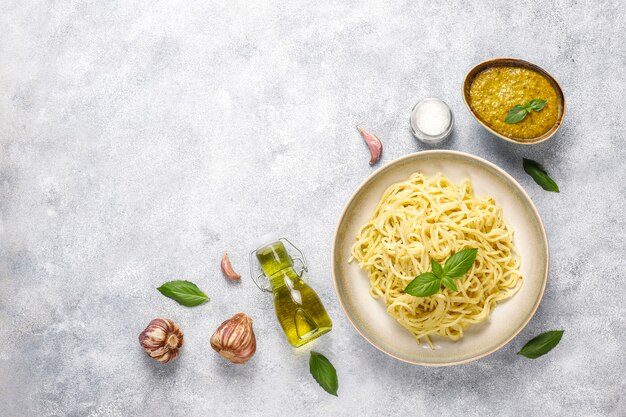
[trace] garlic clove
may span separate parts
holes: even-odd
[[[237,274],[234,270],[227,254],[225,251],[221,261],[221,267],[222,271],[227,278],[233,281],[240,281],[241,277],[241,275]]]
[[[369,149],[371,154],[371,158],[369,164],[371,165],[380,159],[382,152],[382,142],[374,135],[359,127],[356,128],[361,134]]]
[[[178,325],[171,320],[158,318],[151,321],[139,336],[139,341],[145,352],[152,358],[161,363],[166,363],[178,356],[179,350],[182,346],[184,342],[184,336]]]
[[[238,364],[246,363],[254,354],[256,350],[256,340],[252,325],[252,319],[244,313],[238,313],[228,320],[224,321],[218,328],[211,338],[211,347],[223,357],[233,363]]]

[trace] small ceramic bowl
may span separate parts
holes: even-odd
[[[519,144],[528,145],[540,143],[550,139],[558,131],[563,121],[566,109],[565,99],[561,87],[554,77],[540,67],[524,60],[512,58],[496,58],[482,62],[471,69],[465,77],[463,85],[463,94],[464,100],[470,112],[479,123],[486,129],[495,135],[507,141]],[[475,77],[483,71],[489,68],[498,66],[517,67],[532,70],[544,76],[551,84],[556,91],[559,104],[559,108],[557,120],[550,130],[539,136],[531,139],[521,139],[508,136],[496,131],[483,121],[474,110],[470,103],[470,87]]]

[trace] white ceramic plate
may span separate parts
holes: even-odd
[[[332,271],[335,288],[344,312],[361,335],[378,349],[400,360],[421,365],[439,366],[465,363],[485,356],[498,350],[515,337],[531,319],[539,305],[547,280],[549,260],[548,246],[544,228],[539,215],[529,196],[513,178],[494,164],[472,155],[456,151],[434,150],[409,155],[392,162],[373,173],[354,193],[345,207],[335,233],[332,257]],[[494,197],[497,205],[503,208],[506,221],[514,229],[514,242],[521,258],[521,270],[524,280],[520,291],[510,299],[498,304],[492,312],[490,321],[477,325],[470,326],[461,340],[453,342],[441,337],[433,337],[435,349],[430,349],[426,344],[418,345],[412,335],[387,314],[384,302],[371,297],[369,293],[369,280],[366,273],[360,269],[355,261],[348,263],[351,248],[360,227],[370,219],[385,189],[395,183],[405,180],[416,171],[429,176],[441,173],[458,184],[464,178],[471,179],[476,196],[488,195]]]

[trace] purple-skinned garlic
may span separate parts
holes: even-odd
[[[244,313],[239,313],[229,319],[223,322],[212,336],[210,342],[213,349],[226,359],[235,364],[244,364],[253,356],[256,350],[256,340],[252,325],[252,319]]]
[[[227,254],[225,251],[221,261],[221,267],[222,271],[227,278],[233,281],[240,281],[241,277],[240,274],[236,273],[234,270]]]
[[[183,333],[175,322],[169,319],[158,318],[151,321],[144,331],[139,335],[139,341],[145,352],[153,359],[161,363],[166,363],[172,360],[178,356],[179,350],[182,346],[184,341]]]
[[[382,152],[382,142],[374,135],[359,127],[356,127],[362,136],[367,145],[369,149],[371,154],[371,158],[369,164],[372,165],[380,159]]]

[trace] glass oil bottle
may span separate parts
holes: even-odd
[[[250,260],[251,276],[258,287],[265,291],[271,291],[273,295],[276,315],[289,341],[293,346],[298,347],[303,345],[330,331],[332,327],[332,322],[317,294],[302,278],[303,274],[307,269],[305,258],[301,251],[285,238],[268,240],[250,254]],[[292,259],[283,242],[287,243],[300,254],[299,258]],[[261,274],[256,275],[255,271],[253,255],[255,256],[262,270]],[[298,272],[294,267],[294,260],[300,261],[302,267]],[[263,276],[268,280],[264,285],[261,280]]]

